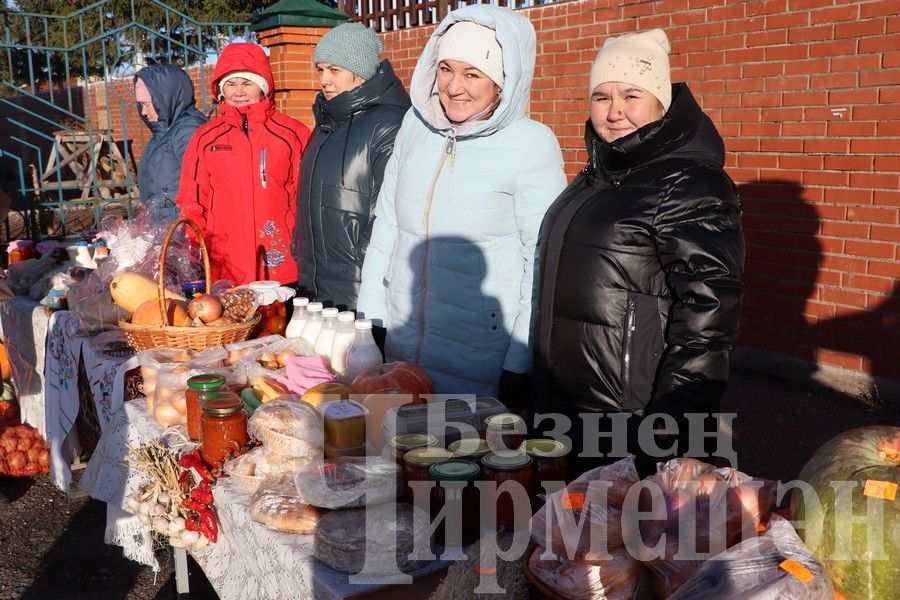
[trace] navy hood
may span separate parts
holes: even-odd
[[[142,79],[149,91],[154,108],[158,115],[158,121],[154,123],[148,121],[142,116],[145,123],[154,132],[167,130],[179,115],[185,111],[194,107],[195,101],[193,83],[185,71],[175,65],[159,64],[143,68],[135,76],[135,83],[138,78]],[[137,109],[140,115],[140,104]]]

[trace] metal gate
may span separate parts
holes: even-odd
[[[89,210],[95,227],[106,207],[118,204],[130,213],[139,195],[136,179],[136,159],[151,135],[138,116],[132,92],[132,74],[143,66],[159,63],[178,64],[193,77],[200,110],[210,108],[213,98],[208,97],[209,78],[221,48],[232,41],[255,39],[247,23],[202,23],[157,0],[103,0],[66,15],[45,15],[2,10],[4,32],[0,45],[0,189],[11,198],[16,224],[8,220],[3,232],[8,239],[42,236],[41,218],[52,217],[56,233],[71,234],[69,223],[73,212]]]

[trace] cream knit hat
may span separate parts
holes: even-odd
[[[598,85],[608,82],[622,82],[637,86],[651,93],[659,99],[667,112],[671,103],[671,79],[669,59],[670,45],[665,32],[661,29],[653,29],[645,32],[633,33],[606,40],[594,61],[591,68],[588,93],[591,94]]]
[[[260,87],[263,93],[263,96],[268,96],[270,90],[268,83],[264,77],[256,73],[249,71],[233,71],[223,76],[218,83],[219,92],[221,95],[224,84],[229,80],[235,78],[242,78],[250,81]]]
[[[490,28],[471,21],[460,21],[449,27],[439,40],[437,61],[450,60],[455,60],[467,63],[480,70],[498,86],[502,89],[504,82],[503,60],[502,49],[497,41],[495,31]]]

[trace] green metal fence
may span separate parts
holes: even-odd
[[[138,197],[133,146],[149,140],[149,133],[136,117],[134,98],[129,94],[131,77],[140,67],[157,63],[176,64],[196,74],[195,82],[198,102],[203,109],[213,104],[208,92],[211,70],[203,67],[214,63],[223,45],[234,41],[255,39],[247,23],[203,23],[157,0],[103,0],[63,16],[1,10],[4,31],[0,40],[0,186],[12,200],[13,207],[25,214],[26,237],[40,237],[39,214],[49,211],[65,231],[71,211],[91,209],[95,226],[107,205],[119,204],[130,212]]]

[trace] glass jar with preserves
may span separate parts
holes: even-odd
[[[568,447],[560,441],[546,438],[532,439],[524,441],[520,447],[520,451],[532,457],[532,469],[534,477],[534,493],[532,497],[532,505],[535,510],[543,503],[537,495],[549,493],[544,486],[544,482],[560,482],[559,485],[564,486],[566,481],[567,471],[566,457],[569,451]]]
[[[365,445],[366,439],[366,410],[358,404],[347,400],[341,400],[320,405],[319,409],[324,418],[324,430],[326,442],[336,449],[343,450]]]
[[[413,481],[428,481],[431,479],[429,471],[430,467],[437,464],[453,459],[453,455],[445,449],[436,447],[420,447],[409,451],[404,456],[404,462],[403,471],[406,484],[404,494],[404,500],[409,503],[413,503],[414,499],[413,489],[408,484]]]
[[[413,433],[409,433],[395,436],[388,442],[391,449],[391,456],[397,464],[403,467],[405,454],[414,449],[422,447],[433,447],[437,445],[438,439],[434,436],[429,434]]]
[[[534,488],[534,481],[531,466],[532,458],[526,454],[516,451],[495,451],[485,456],[482,460],[482,476],[485,481],[494,481],[498,487],[507,481],[516,482],[522,490],[516,488],[498,495],[496,502],[496,523],[498,531],[513,531],[527,526],[532,515],[530,502]],[[528,500],[527,509],[516,511],[514,501],[510,494],[523,494]]]
[[[449,548],[459,548],[473,543],[480,538],[480,516],[479,493],[473,482],[480,476],[481,467],[467,460],[450,460],[430,467],[429,471],[431,479],[437,482],[431,493],[431,515],[432,521],[447,506],[447,510],[435,533],[438,542]]]
[[[450,444],[448,449],[454,456],[457,459],[470,461],[480,466],[481,459],[490,452],[490,448],[486,439],[478,438],[463,438]]]
[[[503,450],[516,451],[525,439],[526,431],[526,425],[524,419],[515,413],[502,413],[485,418],[486,430],[485,438],[492,450]]]
[[[205,464],[211,466],[223,460],[248,443],[249,439],[247,428],[247,415],[243,408],[243,403],[239,396],[229,391],[224,391],[216,398],[210,399],[202,403],[201,428],[201,440],[200,453]]]
[[[226,382],[223,376],[212,374],[201,374],[189,378],[187,382],[187,389],[185,393],[187,428],[190,439],[196,441],[200,439],[201,397],[205,392],[221,391]],[[208,394],[207,400],[216,397],[216,395]]]

